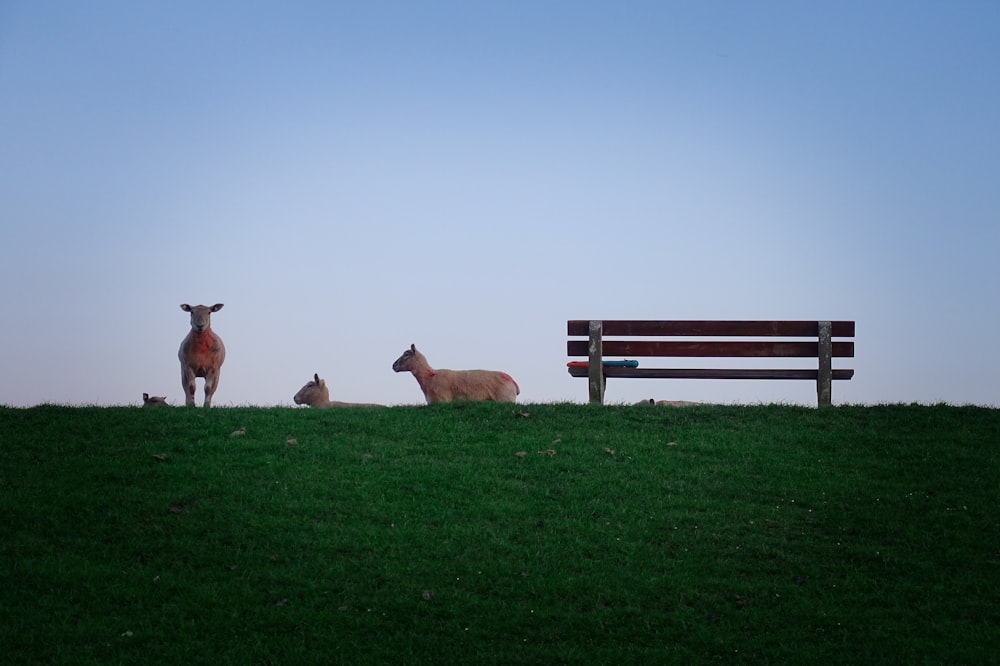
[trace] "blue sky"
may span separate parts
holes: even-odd
[[[424,400],[413,377],[392,373],[392,361],[413,342],[436,368],[500,368],[519,380],[522,402],[585,401],[586,383],[565,373],[566,319],[856,319],[855,380],[834,384],[834,403],[938,402],[1000,405],[996,255],[1000,247],[1000,3],[983,1],[537,2],[169,2],[0,0],[0,286],[3,290],[0,404],[138,404],[144,391],[183,403],[176,350],[189,325],[178,304],[226,303],[212,322],[229,349],[215,405],[283,405],[315,371],[328,381],[333,399],[407,405]],[[816,390],[807,382],[633,380],[609,382],[609,402],[662,399],[814,404]]]

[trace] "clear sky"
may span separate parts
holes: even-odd
[[[855,319],[855,379],[833,385],[834,403],[937,402],[1000,405],[1000,278],[1000,4],[994,0],[698,1],[254,1],[0,0],[0,404],[140,404],[143,391],[183,404],[177,349],[190,324],[179,304],[226,304],[212,319],[228,350],[215,405],[283,405],[316,372],[328,381],[333,399],[407,405],[424,401],[416,382],[389,366],[413,342],[435,367],[504,369],[520,382],[522,402],[586,401],[587,385],[565,372],[566,319]],[[609,402],[655,399],[815,404],[810,382],[611,380]]]

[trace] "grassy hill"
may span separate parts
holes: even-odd
[[[1000,410],[970,407],[895,405],[814,409],[789,406],[603,407],[566,404],[456,404],[324,411],[273,408],[159,409],[66,407],[0,408],[0,643],[10,664],[495,664],[810,663],[987,664],[1000,652],[997,592],[1000,576]]]

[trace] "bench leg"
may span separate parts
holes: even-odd
[[[590,404],[603,404],[605,385],[605,379],[603,373],[603,345],[602,338],[603,320],[590,320],[589,325],[588,366],[589,400]]]
[[[817,391],[818,407],[830,406],[832,402],[832,323],[828,321],[819,321],[819,334],[818,355],[819,365],[817,379]]]

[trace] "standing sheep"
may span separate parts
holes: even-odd
[[[310,407],[323,409],[327,408],[342,407],[385,407],[383,405],[368,403],[352,403],[329,400],[329,391],[324,380],[320,379],[318,374],[314,374],[314,380],[310,381],[306,384],[297,392],[293,398],[294,403],[300,405],[304,404]]]
[[[143,394],[143,407],[148,407],[169,406],[165,396],[151,396],[145,392]]]
[[[204,407],[210,407],[212,398],[218,386],[220,370],[225,358],[225,347],[222,340],[211,328],[210,318],[212,313],[223,309],[223,304],[219,303],[212,306],[181,304],[181,309],[191,314],[191,329],[180,345],[178,356],[181,365],[182,385],[185,395],[185,406],[195,406],[196,377],[204,377]]]
[[[436,370],[430,367],[424,356],[412,343],[410,349],[406,350],[393,364],[392,368],[396,372],[408,371],[412,373],[424,394],[428,404],[461,400],[480,401],[515,402],[520,388],[511,376],[503,372],[486,370]]]

